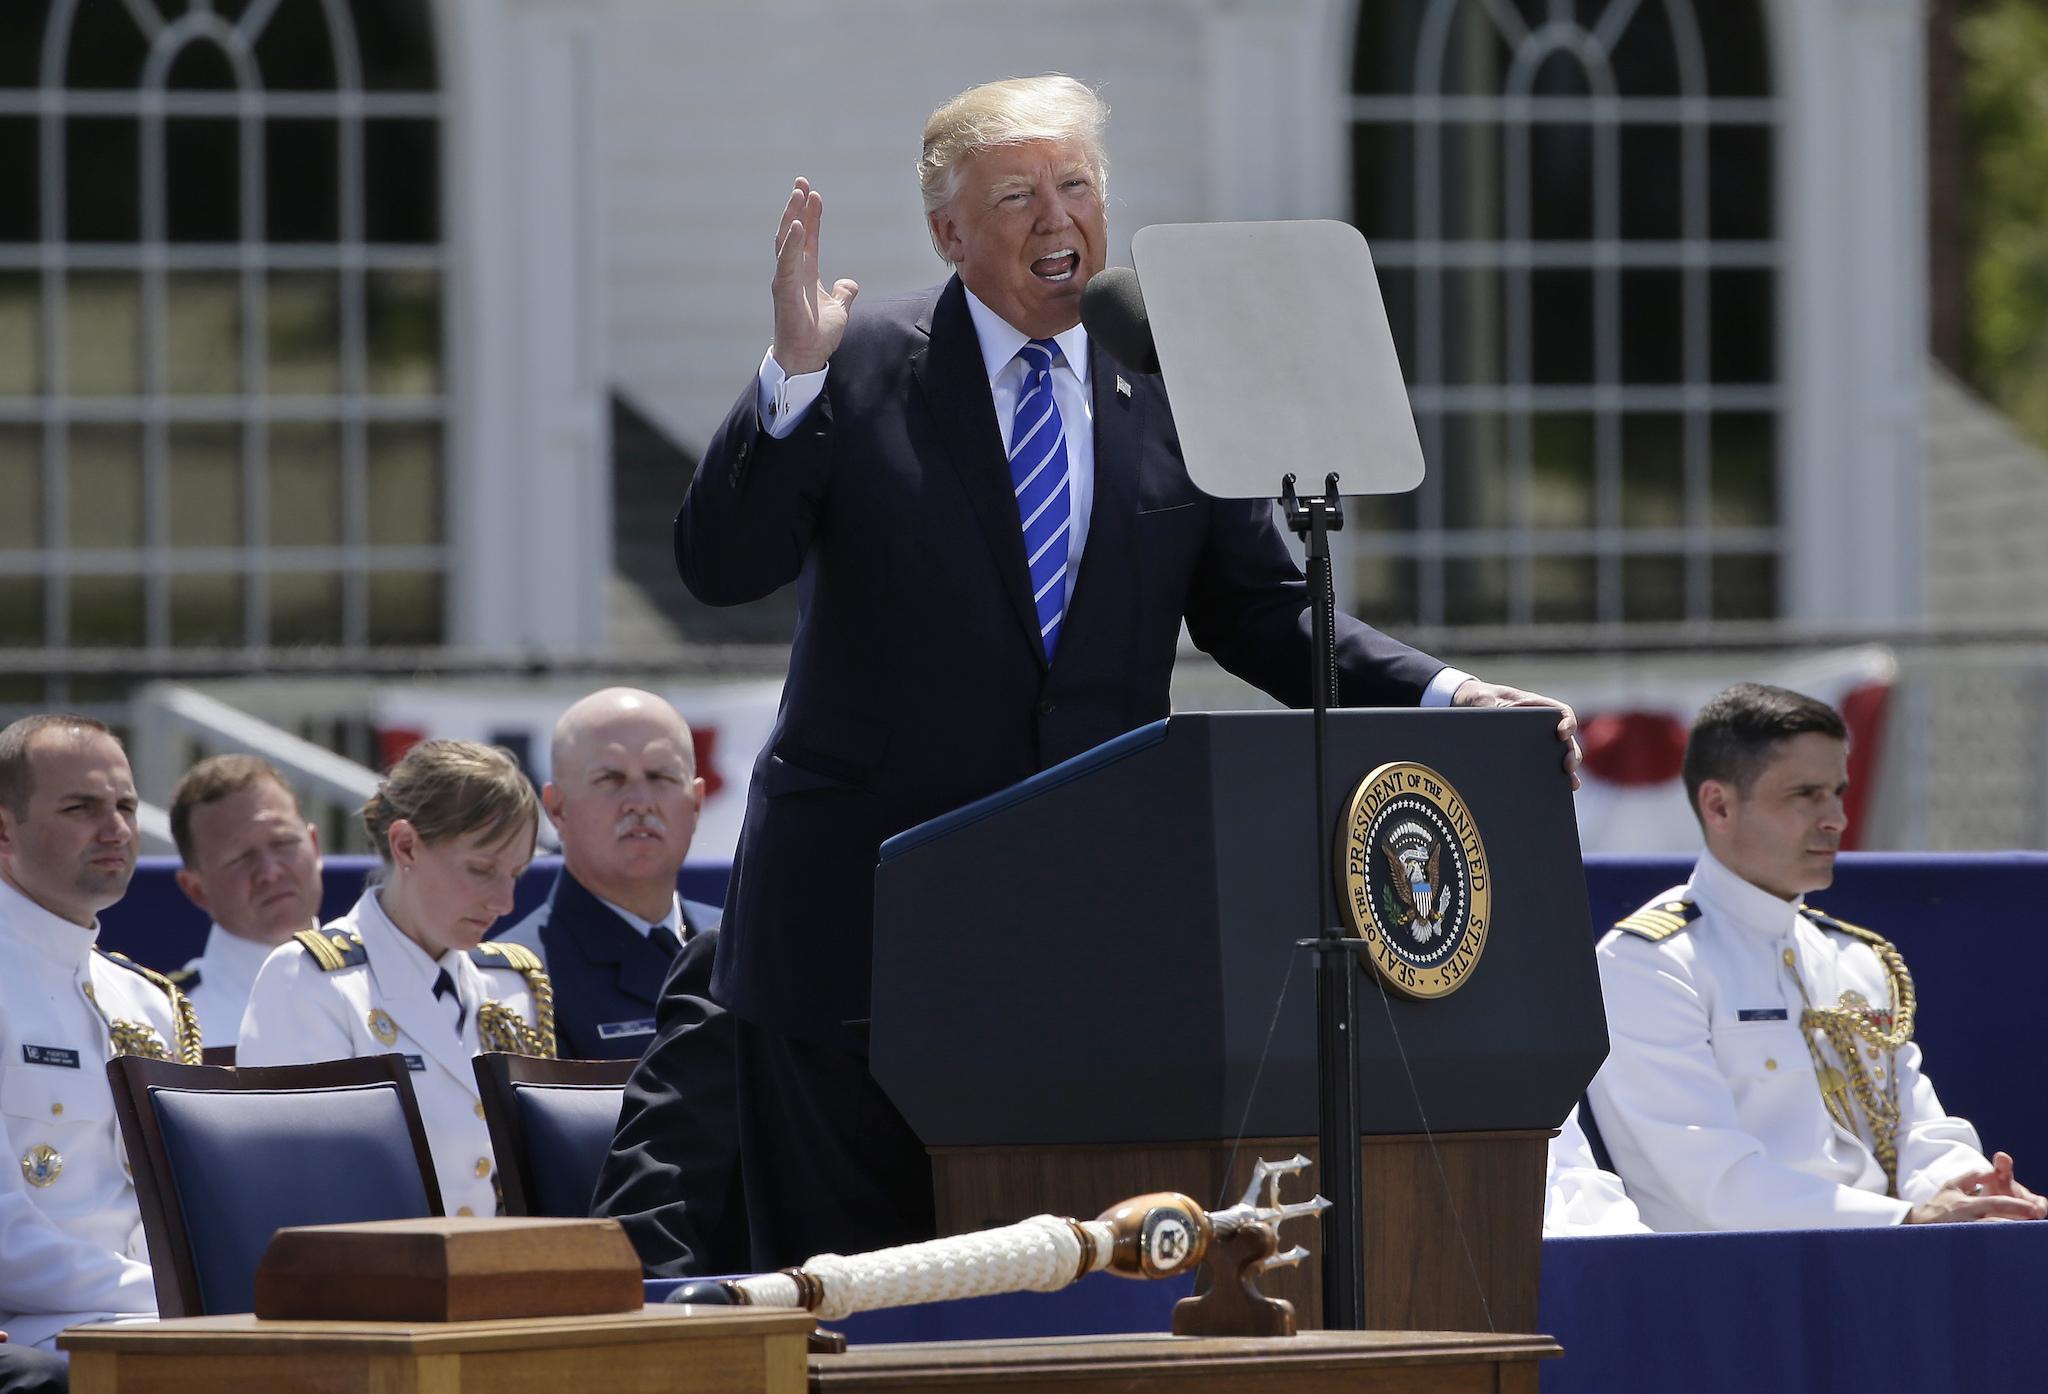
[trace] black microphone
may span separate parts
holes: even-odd
[[[1081,296],[1081,319],[1089,334],[1123,367],[1136,373],[1158,374],[1160,365],[1137,273],[1132,268],[1112,267],[1097,273],[1086,285]]]

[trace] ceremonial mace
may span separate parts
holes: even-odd
[[[755,1276],[687,1281],[666,1298],[669,1303],[801,1308],[829,1321],[863,1311],[1025,1291],[1055,1292],[1099,1270],[1130,1278],[1159,1279],[1188,1274],[1207,1257],[1218,1270],[1210,1294],[1178,1303],[1174,1317],[1175,1334],[1223,1334],[1207,1304],[1233,1311],[1250,1302],[1260,1334],[1293,1334],[1292,1306],[1258,1294],[1249,1282],[1256,1272],[1299,1263],[1309,1252],[1301,1245],[1277,1253],[1277,1226],[1295,1218],[1318,1215],[1331,1203],[1321,1196],[1289,1204],[1278,1197],[1279,1181],[1309,1166],[1305,1155],[1282,1162],[1256,1161],[1250,1183],[1237,1204],[1209,1213],[1187,1195],[1162,1191],[1130,1198],[1090,1222],[1042,1214],[1016,1224],[849,1256],[820,1254],[799,1267]]]

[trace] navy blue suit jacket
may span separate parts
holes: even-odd
[[[596,1184],[591,1214],[620,1221],[650,1277],[701,1276],[749,1271],[750,1248],[740,1164],[734,1019],[707,997],[718,930],[695,934],[678,955],[662,989],[656,1033],[626,1085],[611,1153]]]
[[[889,836],[1169,713],[1169,682],[1181,626],[1225,668],[1292,706],[1310,701],[1311,621],[1307,589],[1266,502],[1214,500],[1189,480],[1161,380],[1120,369],[1091,344],[1095,482],[1087,539],[1055,658],[1048,666],[1039,642],[1019,519],[991,393],[963,289],[956,279],[935,290],[856,306],[820,398],[787,440],[763,431],[751,383],[708,445],[675,524],[677,564],[688,589],[709,604],[750,602],[794,581],[800,608],[779,718],[754,770],[712,989],[736,1014],[780,1030],[860,1049],[869,996],[873,880],[878,846]],[[1347,617],[1339,617],[1340,701],[1347,705],[1413,705],[1442,664]]]
[[[559,1056],[572,1059],[638,1059],[655,1038],[656,1005],[671,971],[671,957],[583,886],[564,865],[545,903],[523,920],[495,938],[521,943],[541,956],[553,984]],[[717,932],[719,912],[713,907],[683,902],[686,940]],[[706,977],[692,985],[697,992],[706,992],[713,945],[707,942],[699,952]]]

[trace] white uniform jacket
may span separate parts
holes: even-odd
[[[230,1046],[237,1043],[240,1025],[255,978],[274,946],[233,935],[216,923],[211,927],[202,955],[168,976],[184,991],[199,1016],[202,1031],[209,1046]]]
[[[1873,1086],[1884,1091],[1895,1068],[1899,1104],[1897,1198],[1887,1196],[1885,1175],[1866,1138],[1836,1124],[1825,1107],[1801,1018],[1805,1006],[1832,1007],[1851,989],[1880,1011],[1890,1006],[1889,981],[1877,953],[1864,941],[1807,920],[1799,906],[1759,889],[1704,853],[1689,882],[1659,897],[1630,919],[1662,920],[1660,938],[1617,927],[1603,937],[1597,950],[1612,1051],[1588,1092],[1610,1156],[1647,1224],[1658,1231],[1848,1227],[1893,1224],[1959,1174],[1988,1167],[1971,1124],[1946,1115],[1921,1069],[1918,1045],[1864,1056]],[[1841,1068],[1826,1040],[1816,1036],[1829,1067]],[[1854,1103],[1850,1113],[1859,1128],[1868,1126]]]
[[[196,1054],[199,1040],[187,1008],[181,1035],[179,999],[164,979],[96,950],[97,928],[82,928],[46,910],[0,880],[0,1142],[4,1142],[4,1184],[0,1184],[0,1326],[19,1344],[45,1346],[65,1326],[119,1315],[154,1315],[156,1302],[136,1197],[105,1071],[117,1033],[128,1050],[173,1058]]]
[[[1542,1230],[1544,1237],[1610,1235],[1649,1232],[1618,1176],[1599,1167],[1574,1107],[1548,1146],[1546,1162],[1546,1183]]]
[[[458,950],[432,959],[389,920],[371,888],[347,914],[272,951],[256,979],[238,1039],[238,1066],[275,1065],[397,1053],[406,1057],[447,1215],[496,1214],[495,1163],[471,1062],[481,1048],[477,1020],[485,1002],[496,1001],[537,1025],[537,1012],[527,978],[515,971],[489,971]],[[439,969],[448,969],[465,1010],[459,1034],[449,1004],[431,993]],[[324,938],[326,953],[305,942]]]

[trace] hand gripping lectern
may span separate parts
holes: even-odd
[[[1325,809],[1310,826],[1311,715],[1301,712],[1187,713],[1147,726],[885,843],[877,873],[871,1052],[872,1070],[932,1153],[940,1232],[968,1231],[1035,1213],[1087,1214],[1105,1198],[1171,1188],[1207,1201],[1240,1190],[1255,1158],[1314,1149],[1317,1119],[1313,965],[1298,941],[1315,933],[1315,839],[1331,838],[1342,918],[1361,932],[1358,1037],[1367,1325],[1379,1329],[1534,1330],[1546,1143],[1606,1056],[1607,1040],[1568,781],[1550,711],[1417,709],[1329,713]],[[1321,1325],[1315,1275],[1306,1268],[1271,1274],[1263,1286]]]

